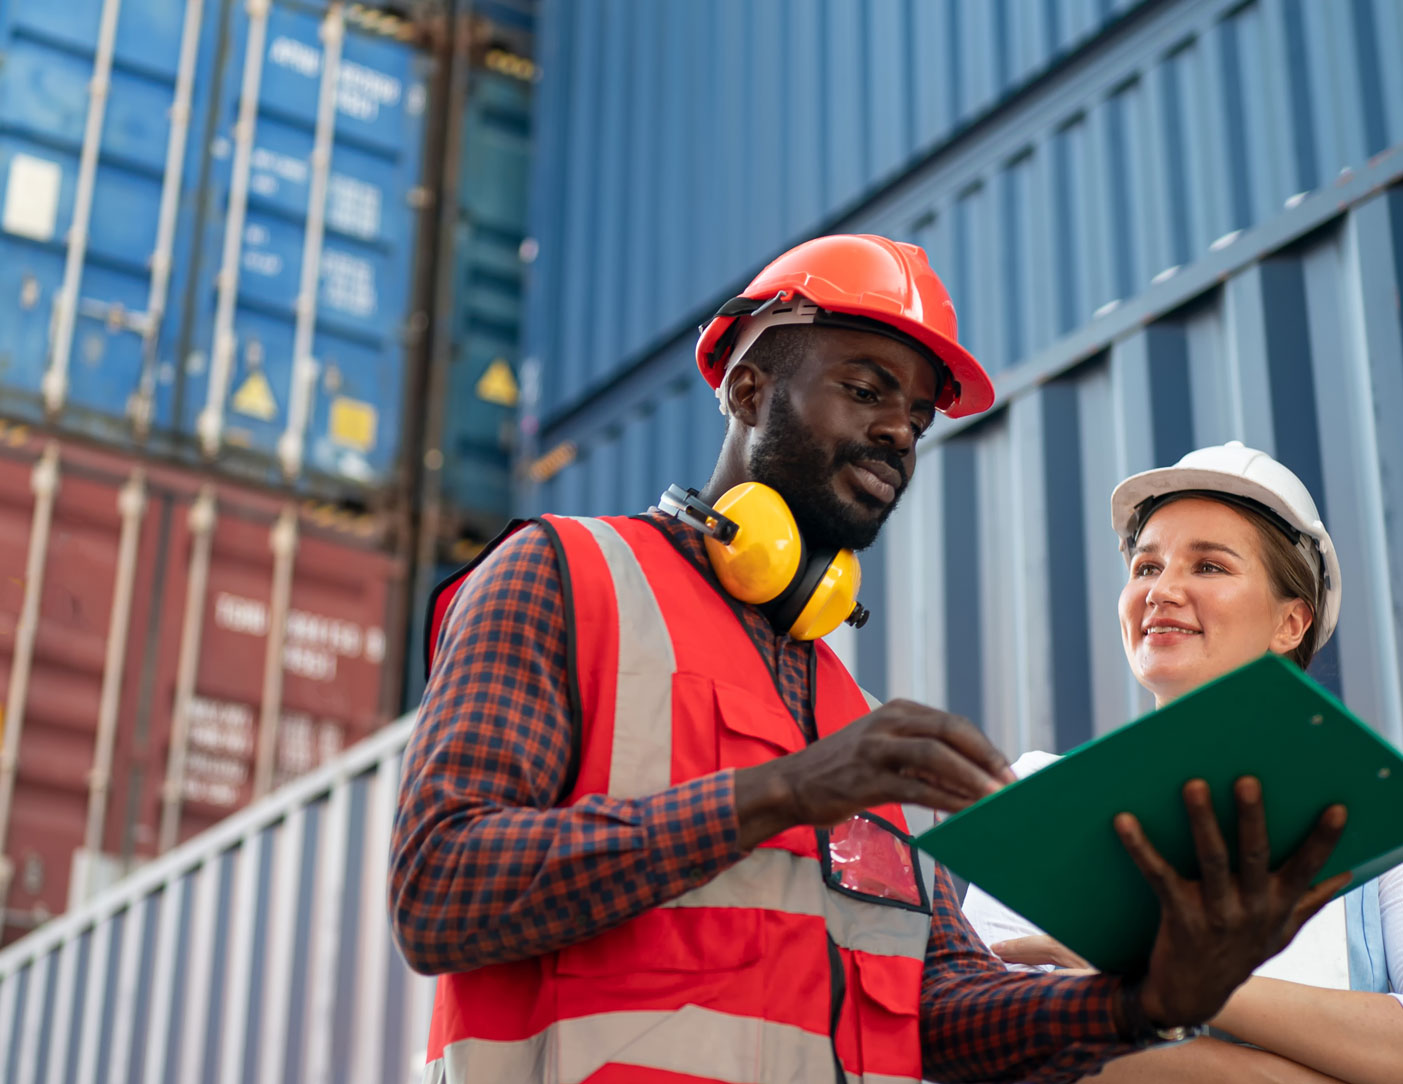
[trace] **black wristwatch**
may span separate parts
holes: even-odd
[[[1129,1032],[1128,1039],[1138,1046],[1145,1047],[1184,1042],[1208,1035],[1207,1024],[1182,1025],[1163,1027],[1157,1026],[1144,1016],[1139,997],[1140,981],[1121,987],[1121,1005],[1125,1024]]]
[[[1208,1027],[1204,1024],[1187,1026],[1179,1026],[1151,1029],[1154,1038],[1141,1040],[1147,1045],[1157,1045],[1163,1043],[1179,1043],[1202,1037],[1208,1034]]]

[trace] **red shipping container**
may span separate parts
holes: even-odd
[[[390,720],[397,707],[403,644],[404,562],[384,549],[384,532],[374,519],[348,517],[184,470],[81,446],[33,440],[21,429],[0,429],[0,674],[7,690],[0,772],[0,877],[7,942],[132,865],[187,838],[285,780],[297,777]]]

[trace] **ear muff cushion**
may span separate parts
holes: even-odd
[[[761,483],[747,482],[732,488],[716,501],[715,511],[734,521],[740,528],[732,543],[724,544],[709,536],[705,543],[714,572],[728,593],[743,602],[754,605],[768,604],[781,597],[801,574],[807,559],[806,549],[791,512],[779,494]]]
[[[761,608],[777,632],[788,633],[807,603],[810,597],[822,581],[825,573],[838,551],[831,548],[810,550],[806,565],[787,590]]]

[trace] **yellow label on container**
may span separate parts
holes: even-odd
[[[516,406],[519,392],[518,385],[509,363],[504,358],[497,358],[490,363],[477,383],[475,389],[477,395],[485,401],[506,407]]]
[[[264,421],[271,421],[278,412],[277,404],[267,377],[261,369],[254,369],[233,395],[231,403],[233,411]]]
[[[329,430],[332,441],[339,445],[363,452],[369,452],[376,444],[378,417],[377,409],[370,403],[345,397],[335,397],[330,404]]]

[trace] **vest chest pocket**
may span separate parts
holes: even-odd
[[[722,769],[754,766],[803,748],[806,743],[796,720],[778,704],[772,689],[766,696],[698,673],[680,672],[673,674],[673,783],[682,781]]]
[[[849,977],[857,980],[850,985],[864,1071],[900,1078],[920,1078],[920,1045],[919,1024],[921,965],[919,961],[898,957],[878,957],[858,952],[853,954]]]

